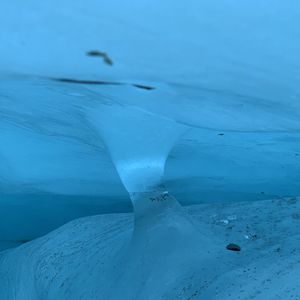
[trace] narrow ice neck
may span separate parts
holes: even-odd
[[[171,120],[146,112],[134,107],[125,107],[117,105],[103,105],[88,112],[90,120],[104,141],[121,179],[125,187],[131,196],[134,206],[138,199],[137,195],[140,193],[155,193],[161,189],[165,165],[166,160],[170,151],[179,137],[186,131],[186,127]]]
[[[143,192],[138,192],[130,193],[130,196],[133,203],[135,214],[135,218],[137,222],[141,219],[147,219],[147,221],[150,219],[156,219],[161,217],[159,216],[165,214],[167,210],[173,209],[179,206],[179,205],[175,198],[171,196],[164,186],[160,185],[151,191]]]
[[[153,155],[153,157],[147,157],[137,156],[136,158],[124,159],[122,157],[114,159],[114,162],[122,181],[127,190],[130,194],[140,192],[150,192],[156,189],[162,182],[164,171],[165,161],[165,157],[159,157]]]

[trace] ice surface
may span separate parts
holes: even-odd
[[[280,230],[276,231],[282,243],[288,242],[287,254],[281,264],[274,266],[271,261],[277,259],[274,239],[256,247],[252,255],[230,257],[225,248],[223,231],[214,236],[214,226],[226,226],[227,233],[234,225],[233,212],[213,218],[213,223],[198,221],[184,210],[177,201],[186,204],[205,202],[230,202],[270,199],[299,195],[300,158],[299,50],[299,2],[293,0],[239,1],[225,0],[218,2],[193,0],[188,3],[177,1],[119,1],[37,1],[5,0],[0,11],[1,43],[0,108],[0,248],[24,245],[0,254],[0,298],[12,300],[41,299],[164,299],[227,299],[238,295],[245,298],[269,299],[289,295],[298,297],[297,284],[291,279],[299,274],[296,268],[286,275],[287,266],[297,263],[299,238],[294,232],[287,241],[281,237],[291,232],[297,218],[289,219],[284,214]],[[38,240],[29,241],[76,217],[98,213],[127,211],[131,209],[126,189],[131,198],[135,212],[135,222],[128,215],[101,216],[98,223],[92,218],[76,221]],[[264,295],[253,284],[257,281],[255,260],[261,257],[259,268],[263,286],[273,271],[279,276]],[[248,231],[249,226],[233,238],[253,243],[257,233]],[[86,55],[92,51],[105,54],[113,63],[105,64],[102,57]],[[207,206],[201,206],[200,220],[211,209]],[[277,280],[287,282],[284,290],[278,290]],[[275,205],[275,214],[281,215],[282,204]],[[245,203],[242,209],[251,211],[251,203]],[[250,264],[251,271],[248,279],[244,272]],[[264,216],[266,220],[274,213],[270,210]],[[265,223],[267,233],[273,228]],[[96,227],[96,236],[90,236]],[[238,267],[240,261],[245,269]],[[235,284],[237,275],[241,280]]]

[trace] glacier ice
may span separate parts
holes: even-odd
[[[299,49],[299,2],[292,0],[241,1],[223,0],[216,3],[208,0],[183,2],[131,0],[129,4],[121,0],[102,1],[88,0],[84,1],[58,0],[39,2],[35,0],[4,0],[0,11],[1,43],[0,102],[0,249],[13,248],[0,253],[0,299],[140,299],[231,299],[236,296],[260,299],[299,297],[299,285],[294,279],[298,276],[299,246],[297,215],[298,203],[296,198],[285,198],[299,195],[300,158]],[[226,253],[225,245],[233,242],[243,244],[241,254]],[[114,63],[105,63],[102,59],[86,55],[96,50]],[[76,220],[59,228],[63,224],[74,219],[101,213],[110,214]],[[202,204],[185,209],[180,205],[193,203]],[[131,213],[131,197],[135,218]],[[277,288],[284,281],[285,289]],[[258,238],[250,238],[254,231]]]

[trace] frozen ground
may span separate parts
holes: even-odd
[[[0,259],[0,300],[29,299],[62,299],[66,300],[87,299],[178,299],[182,300],[193,299],[261,299],[300,299],[300,251],[299,247],[300,237],[299,233],[300,223],[300,200],[295,198],[287,198],[265,201],[194,205],[186,208],[189,214],[193,217],[198,236],[194,236],[195,241],[199,237],[202,243],[187,248],[188,255],[177,253],[175,249],[169,248],[163,257],[159,257],[160,249],[151,249],[151,244],[156,242],[152,239],[148,239],[148,246],[132,255],[128,251],[128,244],[132,243],[131,236],[133,228],[133,219],[131,214],[109,214],[77,219],[43,237],[14,249],[2,253]],[[225,250],[228,243],[237,243],[241,248],[240,252]],[[126,260],[125,270],[120,262]],[[167,226],[173,227],[172,220]],[[124,278],[131,279],[124,282]],[[187,256],[190,260],[187,265]],[[172,261],[172,267],[168,264]]]

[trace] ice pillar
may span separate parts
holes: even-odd
[[[170,151],[179,137],[187,130],[187,127],[178,123],[173,120],[154,114],[148,112],[136,107],[117,105],[102,105],[89,111],[88,116],[94,127],[99,133],[104,141],[121,179],[125,187],[129,193],[134,207],[136,218],[154,215],[158,212],[167,208],[178,205],[176,200],[169,195],[163,184],[163,177],[166,160]]]

